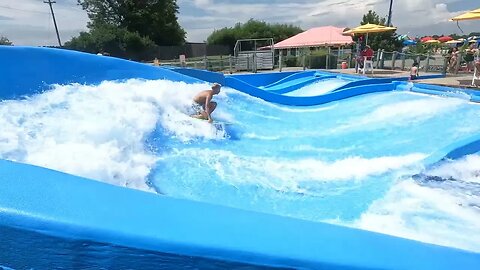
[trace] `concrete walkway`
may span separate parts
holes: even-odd
[[[466,74],[447,74],[445,78],[424,79],[420,80],[416,80],[417,83],[422,83],[438,85],[454,87],[477,89],[480,90],[480,87],[476,87],[471,86],[471,82],[473,74],[471,72]],[[375,69],[373,75],[368,72],[365,76],[373,78],[380,78],[403,77],[409,77],[409,71],[405,71],[384,69]],[[350,68],[348,69],[329,69],[324,71],[343,74],[356,75],[363,76],[363,74],[356,73],[354,68]],[[301,67],[284,67],[281,72],[296,71],[301,71],[304,69]],[[278,68],[273,70],[259,70],[258,73],[277,72],[281,71]],[[420,75],[435,75],[440,73],[434,73],[420,72]],[[252,73],[246,71],[244,72],[236,72],[233,74]],[[480,80],[477,84],[480,86]]]
[[[447,86],[456,87],[467,88],[480,89],[479,87],[475,87],[471,86],[471,84],[473,73],[467,73],[465,74],[447,74],[445,78],[441,78],[425,79],[417,80],[414,82]],[[369,73],[365,76],[376,78],[395,77],[409,77],[409,71],[387,70],[375,69],[373,75]],[[345,74],[356,74],[354,69],[334,69],[332,70],[328,70],[329,72],[333,72]],[[434,75],[439,73],[432,73],[420,72],[420,75]],[[477,83],[480,85],[480,82]]]

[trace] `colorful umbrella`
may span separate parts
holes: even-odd
[[[437,44],[442,43],[438,40],[433,39],[429,40],[426,41],[422,43],[426,44]]]
[[[361,25],[352,29],[342,32],[345,34],[366,34],[366,45],[368,42],[368,34],[371,33],[377,33],[389,31],[393,31],[397,29],[396,27],[390,27],[381,25],[373,24],[368,23],[370,24]]]
[[[403,43],[404,46],[409,46],[417,44],[418,43],[414,40],[404,40]]]
[[[456,21],[469,20],[473,20],[480,19],[480,7],[479,9],[473,10],[463,14],[450,19],[450,21]]]
[[[424,37],[419,40],[423,43],[430,40],[433,40],[434,38],[430,36],[426,36],[428,37]]]
[[[453,38],[449,36],[444,36],[437,39],[441,42],[447,42],[453,40]]]
[[[453,44],[464,43],[465,41],[465,39],[460,39],[456,40],[452,40],[445,43],[447,44]]]

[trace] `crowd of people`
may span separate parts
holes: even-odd
[[[453,48],[449,51],[447,56],[448,58],[448,73],[455,73],[461,68],[468,72],[476,72],[475,76],[480,75],[480,60],[479,49],[477,44],[472,44],[462,52],[457,48]],[[465,63],[464,67],[462,64],[463,60]]]
[[[447,58],[447,73],[456,73],[460,70],[472,73],[475,73],[475,77],[480,77],[480,42],[476,42],[469,45],[469,47],[465,49],[458,49],[463,47],[458,47],[450,48],[446,56]],[[372,60],[374,53],[375,52],[367,45],[362,47],[356,59],[358,71],[363,71],[365,61]],[[411,80],[415,79],[418,75],[419,63],[415,61],[411,68]]]

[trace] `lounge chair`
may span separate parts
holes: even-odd
[[[370,57],[364,56],[364,62],[362,72],[364,75],[366,72],[367,71],[371,71],[372,75],[374,73],[373,62],[372,58],[374,57]],[[369,60],[366,58],[370,58]]]

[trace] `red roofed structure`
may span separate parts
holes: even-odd
[[[320,27],[312,28],[282,41],[278,43],[274,44],[274,48],[277,49],[302,48],[309,47],[339,47],[347,45],[354,43],[351,36],[342,35],[344,28],[342,28],[331,26]]]

